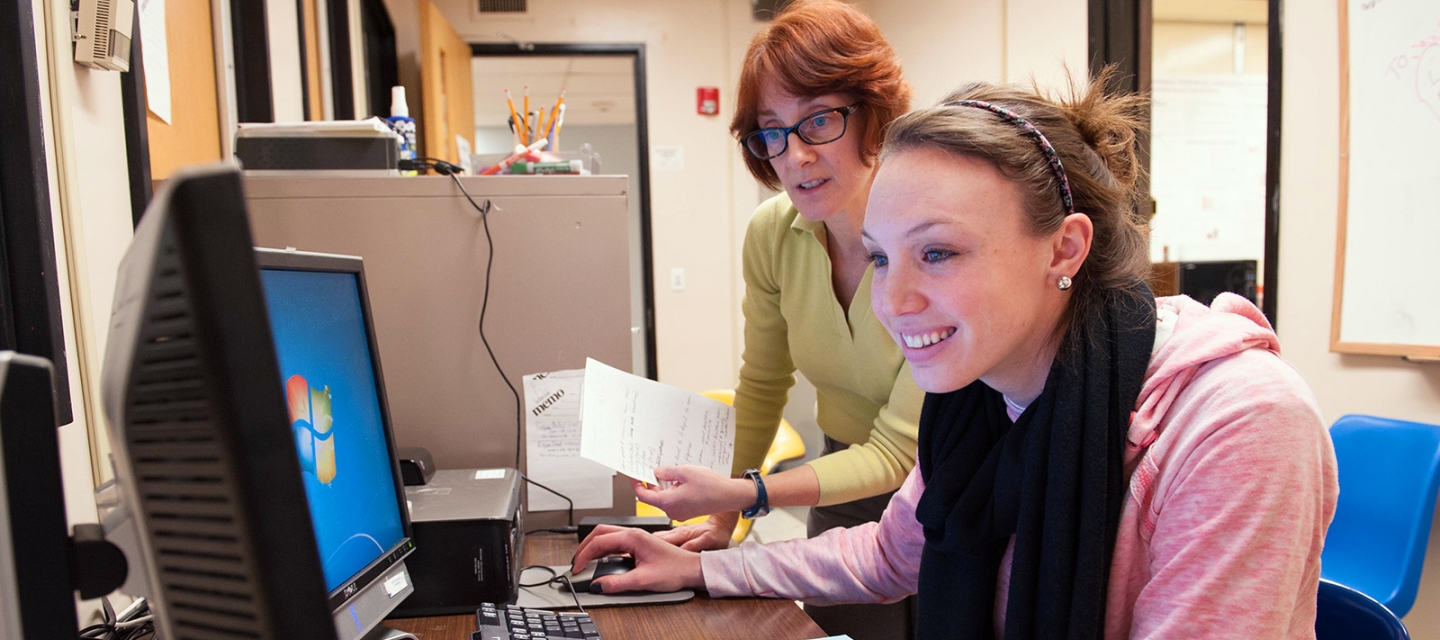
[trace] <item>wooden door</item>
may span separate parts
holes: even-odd
[[[180,166],[219,160],[222,156],[220,107],[217,90],[214,36],[210,1],[193,0],[185,2],[169,2],[166,6],[166,31],[171,102],[171,119],[168,123],[147,109],[147,127],[152,180],[168,179]]]
[[[470,45],[461,37],[440,12],[429,0],[419,0],[420,23],[421,77],[423,113],[416,123],[421,156],[437,158],[454,163],[460,163],[456,142],[457,135],[473,145],[474,115]]]

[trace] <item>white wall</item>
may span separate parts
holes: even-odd
[[[1349,413],[1364,413],[1440,425],[1440,366],[1412,364],[1390,357],[1338,355],[1328,352],[1337,235],[1339,130],[1338,17],[1334,4],[1289,0],[1285,4],[1284,79],[1280,191],[1281,229],[1278,304],[1278,328],[1283,354],[1314,389],[1327,422]],[[1415,639],[1440,638],[1440,536],[1433,533],[1417,602],[1405,621]],[[1416,286],[1434,286],[1418,280]]]
[[[62,312],[75,422],[59,429],[67,518],[71,524],[97,522],[88,429],[105,429],[94,385],[98,384],[100,357],[103,352],[118,262],[132,235],[119,73],[90,70],[73,64],[68,3],[33,0],[45,137]],[[97,609],[96,601],[81,603],[80,612],[83,622]]]
[[[968,82],[979,81],[1028,83],[1032,77],[1044,87],[1059,87],[1065,85],[1067,67],[1072,78],[1084,79],[1088,54],[1088,4],[1081,0],[915,0],[907,3],[882,0],[860,0],[855,3],[875,19],[901,59],[906,76],[915,88],[915,108],[931,106],[951,91]]]
[[[268,48],[270,55],[270,67],[274,122],[297,122],[303,120],[302,80],[302,60],[299,44],[299,18],[297,4],[294,0],[266,0],[266,7]]]

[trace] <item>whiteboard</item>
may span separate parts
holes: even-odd
[[[1151,262],[1256,260],[1263,267],[1265,227],[1266,117],[1268,81],[1264,75],[1194,74],[1153,76],[1151,87],[1151,194],[1158,202],[1151,224]]]
[[[1440,357],[1440,179],[1440,3],[1433,0],[1340,0],[1341,124],[1340,205],[1335,301],[1332,317],[1331,350],[1335,352]]]

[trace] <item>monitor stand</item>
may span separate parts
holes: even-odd
[[[382,624],[377,626],[364,636],[363,640],[419,640],[415,635],[393,629]]]

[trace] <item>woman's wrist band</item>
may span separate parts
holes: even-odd
[[[754,505],[743,511],[741,515],[748,519],[754,519],[767,515],[771,510],[766,489],[760,471],[752,468],[747,470],[742,474],[742,478],[750,479],[754,482],[756,489],[756,501]]]

